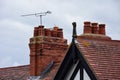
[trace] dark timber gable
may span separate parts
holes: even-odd
[[[74,80],[75,77],[78,71],[80,70],[80,80],[84,80],[83,74],[84,76],[83,70],[85,70],[90,78],[92,80],[97,80],[97,79],[94,73],[85,59],[81,52],[78,48],[77,43],[78,45],[76,38],[77,38],[76,31],[76,23],[73,23],[73,37],[72,42],[63,61],[54,79],[55,80]]]

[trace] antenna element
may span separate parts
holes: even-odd
[[[42,25],[42,16],[46,16],[47,14],[51,14],[53,12],[50,11],[46,11],[48,12],[44,12],[32,14],[20,15],[24,17],[27,16],[33,16],[33,15],[40,18],[40,25]]]

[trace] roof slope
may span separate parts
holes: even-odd
[[[119,77],[120,71],[120,41],[108,40],[110,41],[103,40],[87,39],[82,39],[82,38],[80,39],[79,37],[78,42],[78,47],[80,51],[81,51],[83,55],[90,67],[96,75],[99,80],[120,80],[120,75]]]
[[[25,65],[23,66],[10,67],[4,68],[0,68],[0,80],[27,80],[29,78],[30,74],[29,71],[30,73],[30,65]],[[59,67],[60,63],[58,65],[57,63],[55,64],[54,65],[50,71],[45,75],[44,74],[43,80],[52,80],[54,77]]]
[[[27,80],[27,79],[29,75],[29,65],[25,65],[23,66],[10,67],[6,68],[0,68],[0,80]]]

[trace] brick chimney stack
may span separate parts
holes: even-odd
[[[105,30],[105,24],[92,23],[88,21],[85,21],[84,24],[84,32],[82,33],[87,34],[95,34],[106,35]]]
[[[89,21],[85,21],[84,24],[84,31],[82,35],[78,36],[78,38],[82,38],[91,39],[106,40],[110,40],[112,39],[108,36],[106,36],[105,25],[105,24],[92,23]]]
[[[53,64],[57,64],[61,62],[59,61],[63,59],[60,59],[64,57],[62,56],[64,56],[68,46],[67,44],[67,40],[63,38],[63,33],[62,29],[58,27],[54,27],[53,29],[44,28],[44,26],[37,26],[39,27],[35,27],[34,30],[34,34],[32,38],[30,38],[29,49],[30,47],[30,76],[40,76],[40,75],[49,63],[52,61],[55,63]]]

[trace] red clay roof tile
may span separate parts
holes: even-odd
[[[10,67],[6,68],[0,68],[0,80],[27,80],[27,78],[29,75],[29,65],[25,65],[23,66]]]
[[[80,39],[79,37],[78,42],[78,46],[80,50],[85,58],[87,62],[90,66],[93,71],[96,75],[98,79],[99,80],[120,80],[120,75],[119,77],[120,71],[120,41],[111,40],[107,41],[103,40],[87,39],[82,39],[82,38]]]

